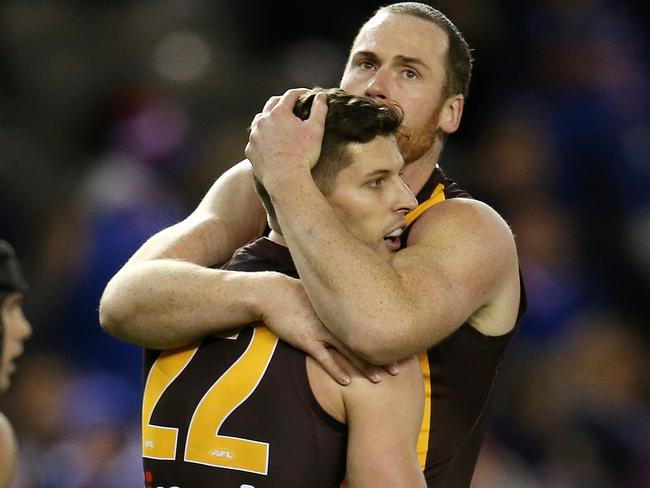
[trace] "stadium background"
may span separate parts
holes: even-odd
[[[14,422],[21,444],[21,463],[15,487],[141,487],[139,440],[140,350],[104,335],[97,321],[97,302],[107,280],[149,235],[187,215],[216,177],[243,156],[247,126],[268,97],[295,86],[336,86],[356,27],[381,3],[368,1],[327,2],[322,7],[285,1],[121,1],[5,0],[0,7],[0,235],[15,244],[31,285],[24,307],[35,329],[9,393],[0,400],[0,407]],[[451,138],[441,161],[446,171],[505,215],[516,234],[531,307],[498,381],[488,434],[473,488],[650,487],[650,432],[647,305],[650,277],[650,88],[648,20],[640,2],[599,0],[463,1],[443,0],[432,3],[452,17],[475,50],[475,73],[460,132]]]

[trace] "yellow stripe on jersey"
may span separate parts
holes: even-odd
[[[421,427],[417,442],[417,450],[418,460],[421,468],[424,472],[428,451],[431,420],[431,393],[430,370],[428,355],[426,350],[418,355],[423,377],[425,391],[424,402],[424,409]],[[435,188],[429,198],[406,215],[407,226],[409,226],[428,209],[437,204],[446,200],[445,187],[441,182]]]
[[[418,436],[416,450],[419,464],[422,471],[424,472],[428,450],[430,426],[431,412],[431,394],[430,371],[428,356],[426,351],[419,354],[418,358],[422,372],[424,383],[424,405],[423,416],[419,435]],[[349,488],[345,479],[339,488]]]
[[[418,355],[424,382],[424,406],[423,417],[420,431],[417,442],[417,454],[419,463],[422,470],[424,471],[427,457],[429,441],[431,414],[431,393],[430,370],[428,355],[426,351]]]
[[[439,203],[445,200],[446,198],[444,191],[445,187],[441,182],[435,188],[430,197],[406,215],[407,226],[409,226],[421,215],[427,210],[434,205]]]

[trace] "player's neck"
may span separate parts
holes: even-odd
[[[437,164],[436,160],[429,158],[422,158],[406,165],[405,164],[402,174],[402,178],[406,183],[414,194],[417,195],[427,182],[434,170]]]

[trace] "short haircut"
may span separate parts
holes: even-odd
[[[401,2],[380,7],[374,15],[383,12],[410,15],[434,23],[447,33],[449,40],[449,45],[446,60],[446,70],[447,82],[445,86],[445,95],[449,96],[462,93],[466,99],[468,97],[473,63],[473,59],[470,48],[462,34],[449,18],[438,10],[428,5],[417,2]]]
[[[325,93],[327,97],[328,111],[325,123],[325,130],[319,159],[311,171],[317,186],[324,195],[328,195],[334,186],[338,173],[353,162],[347,148],[350,143],[368,143],[378,136],[394,136],[402,123],[402,113],[397,107],[378,104],[369,99],[351,95],[341,89],[328,89],[314,88],[300,98],[294,108],[294,114],[304,121],[309,117],[315,96],[319,93]],[[259,180],[255,177],[255,186],[267,212],[270,227],[277,232],[281,232],[277,221],[277,217],[269,195]]]
[[[24,277],[19,261],[13,248],[7,241],[0,239],[0,293],[4,296],[16,291],[26,291],[27,287],[27,283]]]

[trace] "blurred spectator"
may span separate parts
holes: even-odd
[[[138,402],[139,391],[120,378],[107,373],[79,374],[58,354],[28,356],[24,366],[24,374],[16,385],[16,394],[8,408],[16,422],[22,448],[19,459],[19,467],[14,487],[19,488],[86,488],[118,488],[143,485],[140,455]]]
[[[532,472],[540,486],[592,487],[639,487],[650,486],[650,472],[645,461],[650,450],[650,409],[647,403],[647,385],[648,351],[633,327],[617,315],[595,310],[590,312],[582,312],[565,336],[564,342],[547,351],[530,351],[527,358],[516,358],[514,386],[501,398],[503,414],[495,423],[497,438],[496,458],[503,450]],[[489,446],[484,461],[489,466],[493,463]],[[490,467],[484,467],[484,471],[490,473]]]

